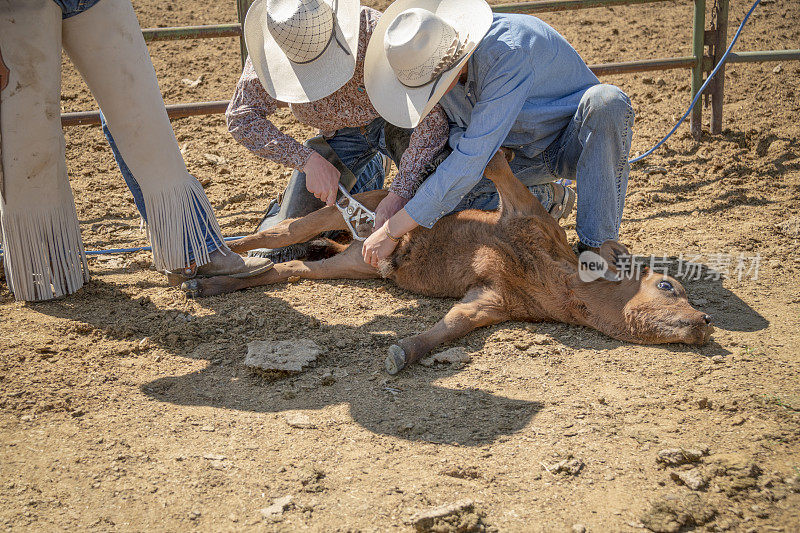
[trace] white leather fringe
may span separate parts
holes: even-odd
[[[143,191],[147,221],[147,234],[152,245],[155,268],[159,270],[174,270],[181,269],[190,264],[189,250],[194,250],[194,261],[198,266],[210,262],[206,241],[206,235],[213,235],[214,242],[222,246],[221,231],[214,215],[213,210],[199,182],[186,172],[186,179],[170,188],[163,189],[159,191]]]
[[[7,209],[2,214],[4,269],[8,285],[17,300],[38,301],[61,297],[73,293],[82,287],[90,278],[74,205],[70,198],[57,208],[38,211],[11,212]]]

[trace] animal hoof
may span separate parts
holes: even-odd
[[[180,287],[183,292],[186,293],[187,298],[199,298],[201,292],[198,280],[194,279],[186,281],[182,283]]]
[[[385,369],[390,375],[394,375],[400,372],[406,366],[406,358],[404,350],[397,344],[389,346],[389,354],[385,360]]]

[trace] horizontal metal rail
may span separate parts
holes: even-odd
[[[696,58],[692,56],[685,56],[681,57],[664,58],[649,60],[641,60],[625,62],[589,65],[589,68],[598,76],[617,74],[686,68],[693,68],[696,64]]]
[[[228,105],[229,101],[211,101],[207,102],[202,102],[183,104],[172,104],[166,106],[167,111],[169,118],[182,118],[192,116],[224,113]],[[61,119],[63,127],[83,125],[100,125],[100,119],[99,111],[89,111],[73,112],[62,114]]]
[[[551,12],[623,5],[639,4],[671,1],[675,0],[539,0],[541,1],[501,4],[491,6],[494,12],[507,13],[534,13]]]
[[[187,39],[208,38],[235,37],[241,36],[242,32],[241,25],[237,23],[233,24],[225,24],[198,26],[170,27],[160,28],[150,28],[142,30],[145,41],[158,41]]]
[[[731,52],[728,57],[727,63],[763,62],[771,61],[800,60],[800,49],[794,49],[790,50],[773,50],[763,51]]]

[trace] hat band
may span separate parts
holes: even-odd
[[[351,55],[350,51],[340,41],[336,31],[338,24],[337,16],[338,6],[338,0],[333,0],[332,4],[333,18],[333,23],[331,33],[327,42],[319,54],[309,60],[301,61],[294,61],[287,57],[290,62],[297,64],[307,64],[317,60],[323,55],[334,40],[346,55]]]
[[[405,86],[413,89],[425,86],[432,82],[436,85],[443,74],[452,69],[463,57],[465,49],[467,45],[467,38],[463,42],[456,36],[447,53],[441,57],[437,65],[432,71],[429,80],[420,84],[410,84],[403,81],[398,77],[398,81]]]

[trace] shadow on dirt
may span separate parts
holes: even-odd
[[[36,304],[37,310],[49,315],[86,323],[99,331],[92,332],[125,341],[149,337],[151,349],[162,349],[170,355],[209,360],[209,365],[202,370],[183,375],[159,378],[140,387],[143,393],[157,400],[182,405],[195,405],[264,413],[277,413],[294,410],[320,410],[329,405],[349,404],[350,415],[355,423],[374,433],[409,440],[479,446],[522,430],[543,406],[541,402],[507,398],[485,390],[448,388],[433,383],[458,374],[456,368],[434,369],[414,366],[393,378],[383,371],[383,358],[389,345],[394,339],[392,332],[430,326],[434,320],[428,312],[422,317],[416,316],[419,310],[410,305],[357,327],[344,325],[323,325],[315,318],[296,310],[286,301],[269,295],[269,289],[203,299],[202,306],[214,312],[185,321],[188,315],[182,311],[158,308],[147,298],[132,299],[115,285],[95,280],[78,293],[65,300]],[[279,379],[267,379],[253,374],[243,364],[247,341],[264,339],[291,339],[312,338],[323,350],[317,365],[300,374]],[[318,426],[347,422],[317,420],[318,413],[308,413]],[[423,308],[449,307],[453,302],[444,300]],[[114,301],[114,312],[103,301]],[[354,282],[370,288],[367,282]],[[420,326],[420,319],[430,323]]]
[[[387,292],[408,303],[387,314],[357,326],[324,324],[283,299],[271,296],[271,287],[199,300],[198,304],[212,313],[188,314],[182,310],[158,308],[147,296],[132,300],[119,286],[95,280],[69,299],[37,305],[39,312],[91,325],[107,337],[134,342],[143,337],[149,337],[151,345],[172,355],[210,361],[206,368],[184,375],[163,377],[141,386],[143,393],[159,401],[265,413],[299,410],[317,411],[331,405],[348,404],[353,421],[373,433],[411,440],[479,446],[522,430],[545,404],[541,402],[502,397],[489,390],[450,388],[435,384],[440,380],[457,377],[459,370],[452,367],[431,369],[415,365],[392,378],[382,370],[387,347],[397,338],[428,328],[448,310],[453,300],[420,298],[378,281],[316,281],[328,285]],[[713,315],[715,326],[726,330],[752,332],[767,328],[768,321],[723,285],[705,265],[695,273],[696,279],[681,279],[676,257],[665,258],[671,273],[684,283],[695,306]],[[278,340],[310,338],[324,349],[317,366],[295,376],[272,380],[253,375],[243,364],[248,341],[264,339]],[[583,334],[568,325],[543,325],[558,342],[573,348],[613,349],[623,344],[588,329]],[[715,342],[703,348],[678,345],[663,347],[672,352],[693,352],[708,356],[730,353]],[[484,344],[490,335],[482,329],[461,341],[473,347]],[[321,426],[347,422],[315,420],[311,422]]]

